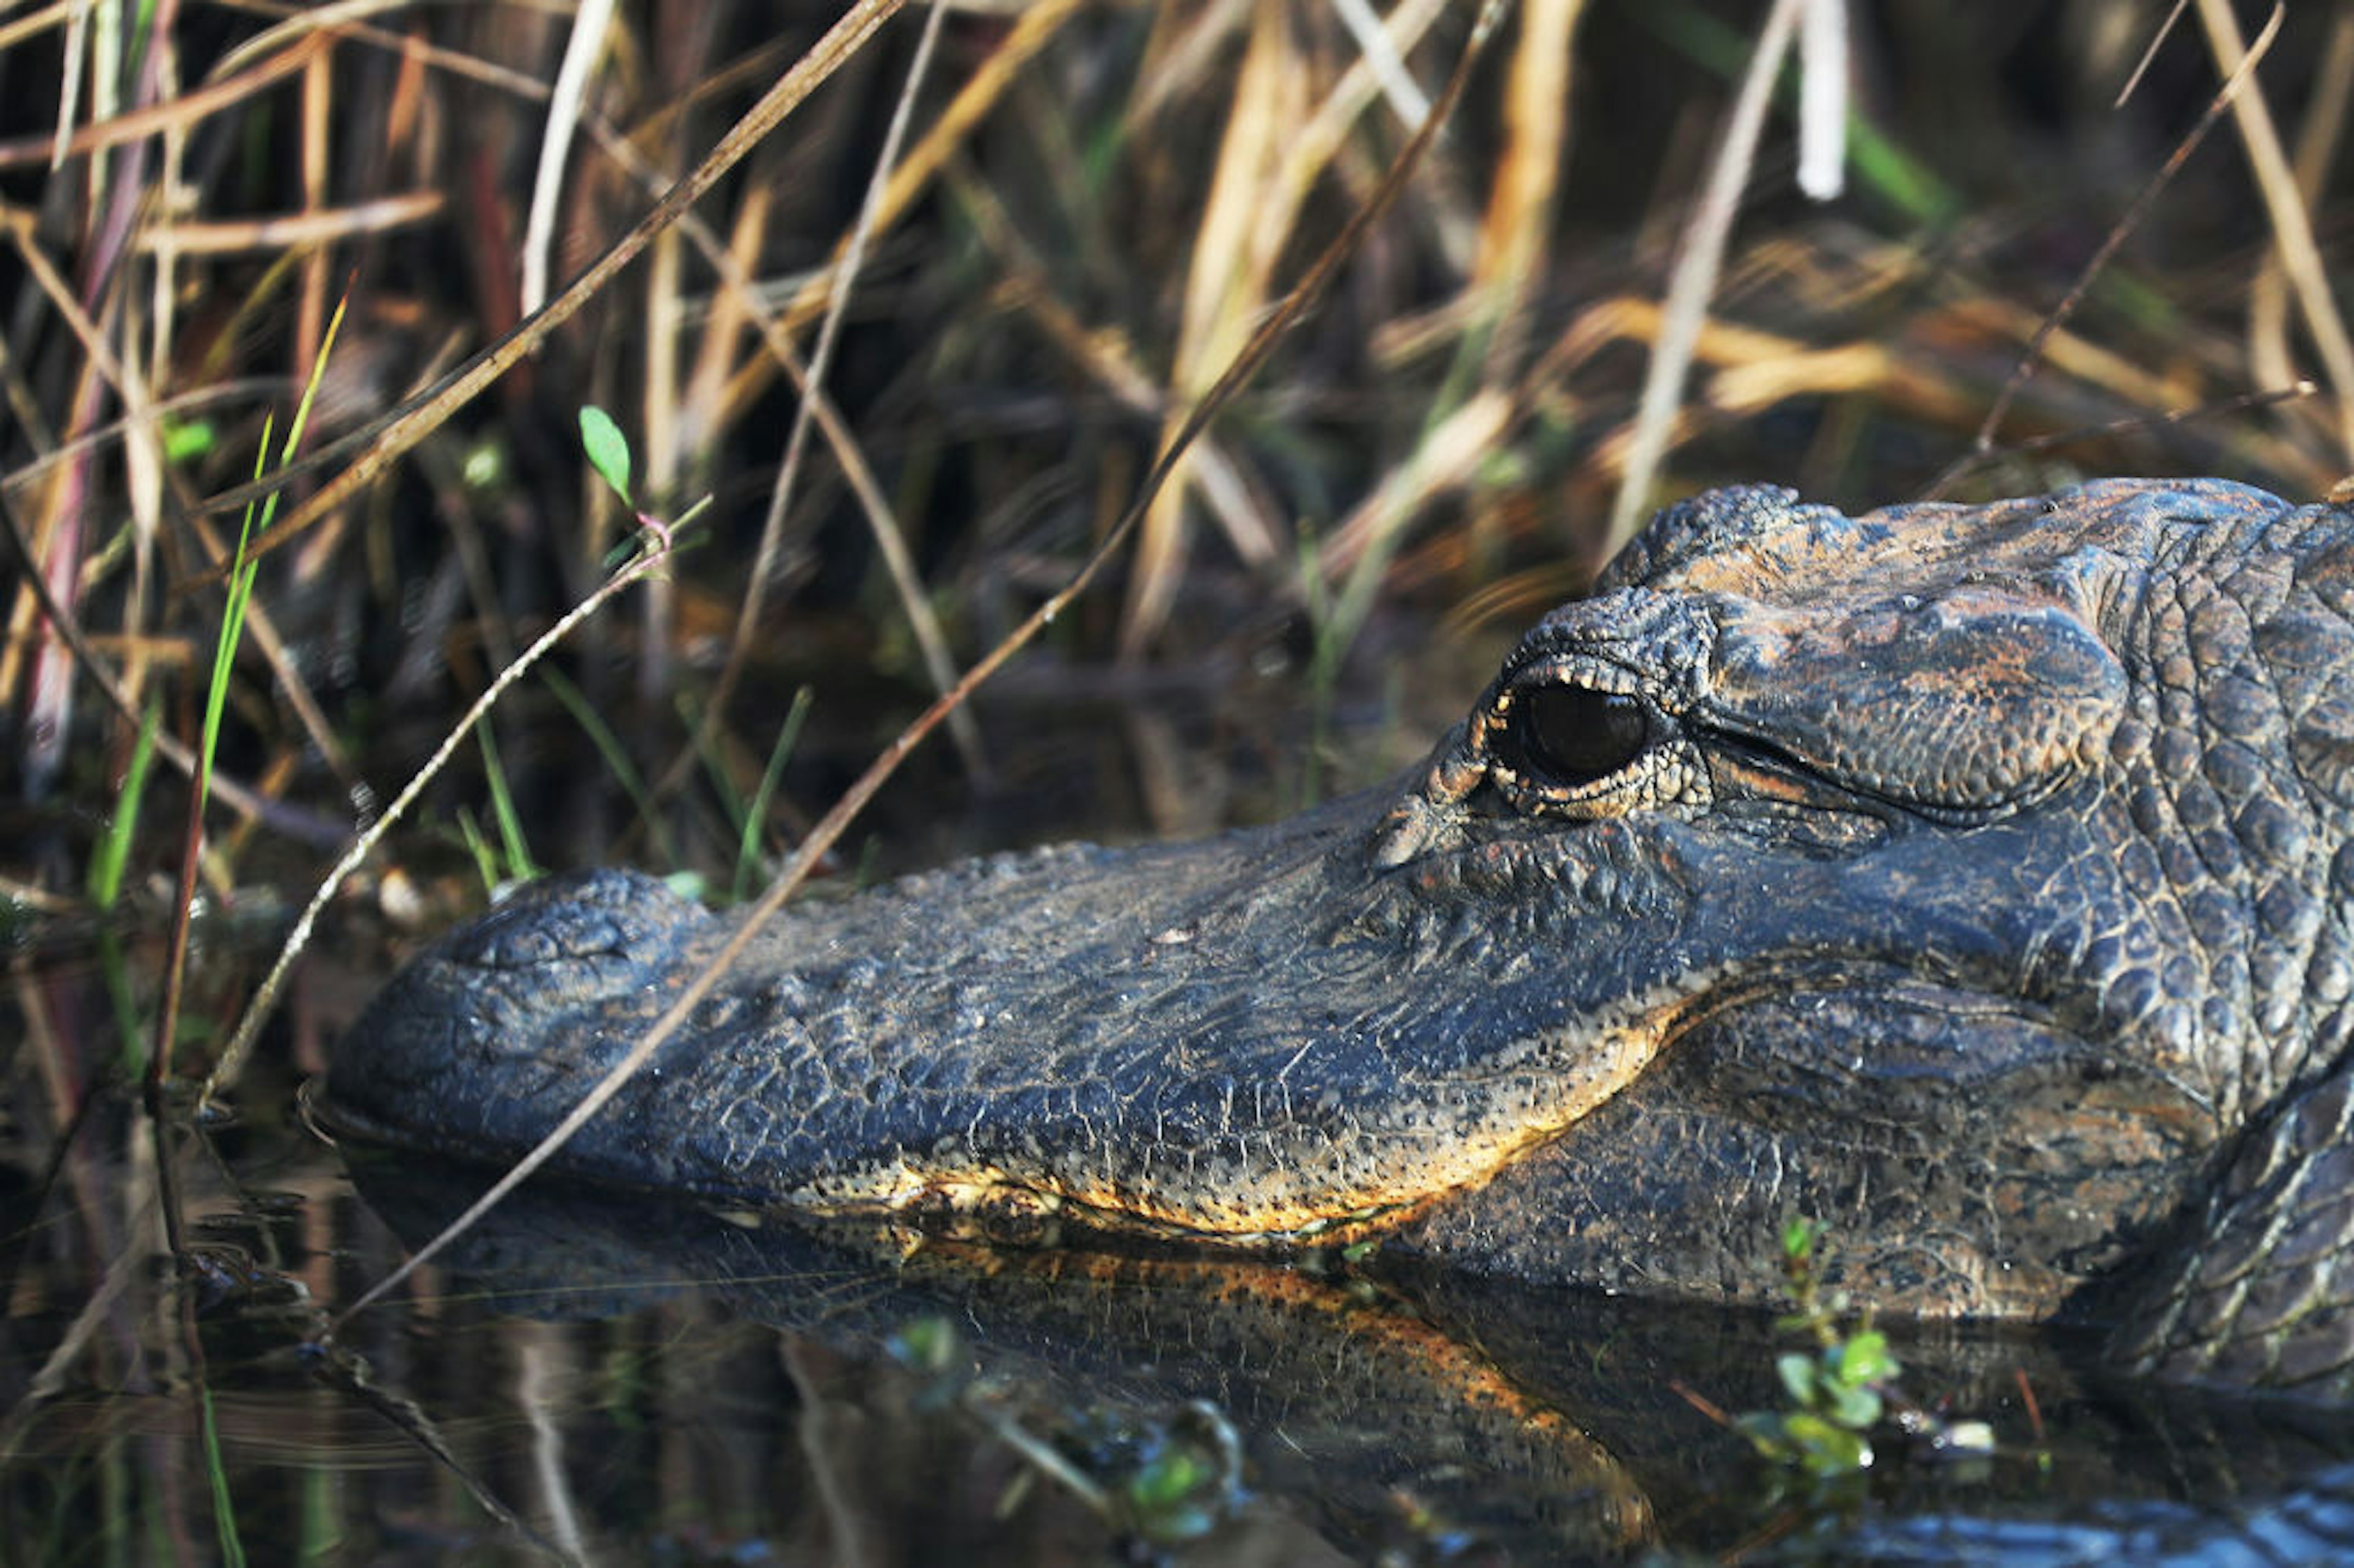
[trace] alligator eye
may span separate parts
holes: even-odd
[[[1508,730],[1506,762],[1518,772],[1541,774],[1552,783],[1571,787],[1586,785],[1621,770],[1642,754],[1651,739],[1651,723],[1642,704],[1631,695],[1575,685],[1537,685],[1513,694]]]

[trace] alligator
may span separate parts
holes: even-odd
[[[2354,1393],[2354,1088],[2346,1060],[2354,980],[2354,508],[2291,503],[2230,482],[2111,480],[1989,505],[1908,504],[1851,517],[1775,487],[1719,489],[1659,512],[1595,585],[1530,630],[1467,715],[1404,780],[1278,823],[1184,846],[1066,847],[991,858],[790,911],[554,1164],[571,1176],[810,1216],[990,1238],[1281,1250],[1374,1241],[1379,1264],[1723,1303],[1774,1304],[1785,1287],[1777,1232],[1800,1218],[1833,1227],[1826,1285],[1892,1314],[2101,1324],[2115,1361],[2169,1377]],[[637,1039],[731,933],[726,922],[643,875],[603,870],[540,885],[421,953],[380,992],[336,1048],[318,1102],[330,1124],[417,1150],[503,1161],[537,1142]]]

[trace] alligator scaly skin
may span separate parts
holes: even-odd
[[[2354,515],[2216,481],[2113,481],[1988,506],[1909,506],[1851,518],[1766,487],[1714,492],[1660,513],[1596,588],[1532,629],[1472,710],[1408,780],[1286,823],[1193,845],[1004,856],[786,915],[695,1020],[557,1160],[578,1176],[819,1212],[1027,1232],[1067,1224],[1257,1247],[1377,1234],[1385,1255],[1543,1280],[1734,1302],[1777,1298],[1779,1225],[1807,1216],[1836,1227],[1835,1285],[1893,1312],[2111,1321],[2119,1360],[2184,1376],[2345,1391],[2354,1361],[2354,1169],[2346,1066],[2354,877]],[[533,1144],[623,1052],[726,935],[719,921],[629,873],[551,883],[430,948],[388,987],[338,1048],[323,1098],[330,1118],[408,1144],[496,1161]]]

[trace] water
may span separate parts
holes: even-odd
[[[2190,1393],[2116,1378],[2064,1337],[1944,1332],[1900,1337],[1909,1393],[1993,1425],[1995,1454],[1943,1459],[1885,1439],[1871,1473],[1812,1490],[1766,1473],[1713,1413],[1783,1408],[1773,1325],[1747,1317],[1447,1279],[1400,1279],[1341,1258],[1250,1261],[1008,1251],[864,1233],[809,1233],[770,1218],[557,1190],[525,1192],[393,1298],[328,1331],[334,1317],[490,1179],[439,1160],[324,1147],[291,1113],[297,1084],[368,980],[313,987],[292,1010],[295,1039],[246,1083],[241,1125],[199,1131],[181,1107],[151,1120],[135,1092],[110,1084],[114,1009],[101,970],[17,966],[5,1030],[17,1044],[1,1139],[7,1319],[0,1358],[0,1560],[44,1563],[933,1563],[1585,1562],[1744,1560],[2063,1563],[2129,1556],[2193,1562],[2325,1560],[2354,1536],[2354,1417],[2324,1408]]]

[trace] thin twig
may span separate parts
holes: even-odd
[[[2262,91],[2237,92],[2281,25],[2287,5],[2279,0],[2255,47],[2243,53],[2238,25],[2226,0],[2199,0],[2199,9],[2217,66],[2229,73],[2234,114],[2243,148],[2274,232],[2275,252],[2295,292],[2336,398],[2340,449],[2354,462],[2354,347],[2337,306],[2329,273],[2314,237],[2311,220]]]
[[[2117,221],[2060,302],[2044,318],[1984,417],[1969,450],[1950,463],[1919,498],[1929,502],[1942,497],[1957,480],[1994,450],[1995,433],[2015,398],[2041,361],[2046,345],[2080,306],[2096,279],[2230,105],[2253,69],[2269,49],[2285,16],[2285,5],[2276,5],[2269,22],[2196,122]]]
[[[375,822],[354,840],[320,885],[298,918],[201,1090],[199,1107],[207,1109],[232,1084],[260,1028],[271,1012],[297,956],[305,948],[319,915],[350,874],[362,863],[391,828],[404,819],[409,808],[505,692],[578,627],[622,591],[664,564],[674,549],[672,533],[642,518],[652,545],[555,622],[512,662],[504,667],[446,735],[440,744]]]
[[[661,786],[673,787],[723,718],[752,647],[782,546],[786,518],[816,417],[816,398],[831,366],[849,298],[882,211],[883,200],[907,135],[915,100],[928,69],[947,9],[943,0],[933,0],[844,252],[829,272],[831,287],[783,456],[772,487],[751,571],[745,587],[727,654],[690,741]],[[887,511],[862,506],[936,691],[946,692],[958,679],[954,661],[906,542]],[[959,709],[950,719],[951,735],[969,775],[985,778],[988,769],[979,731],[969,711]]]
[[[807,366],[792,340],[790,306],[781,310],[767,303],[744,259],[721,242],[708,226],[690,213],[680,219],[679,228],[717,276],[719,296],[755,327],[769,355],[766,363],[780,367],[792,384],[795,396],[806,403],[831,448],[843,478],[879,537],[896,537],[898,529],[881,483],[850,429],[822,387],[812,386]],[[587,124],[603,150],[624,173],[660,189],[659,177],[627,142],[593,116]],[[693,758],[700,754],[701,730],[696,744],[683,750],[681,760],[654,785],[653,794],[676,789]]]
[[[2119,91],[2112,106],[2113,110],[2123,108],[2135,93],[2158,53],[2188,8],[2190,0],[2175,0],[2175,4],[2158,26]]]
[[[2134,416],[2021,440],[2001,449],[2008,455],[2024,455],[2067,447],[2089,440],[2174,429],[2197,421],[2292,402],[2316,395],[2319,387],[2309,380],[2301,380],[2286,387],[2244,394],[2211,403],[2157,414]]]

